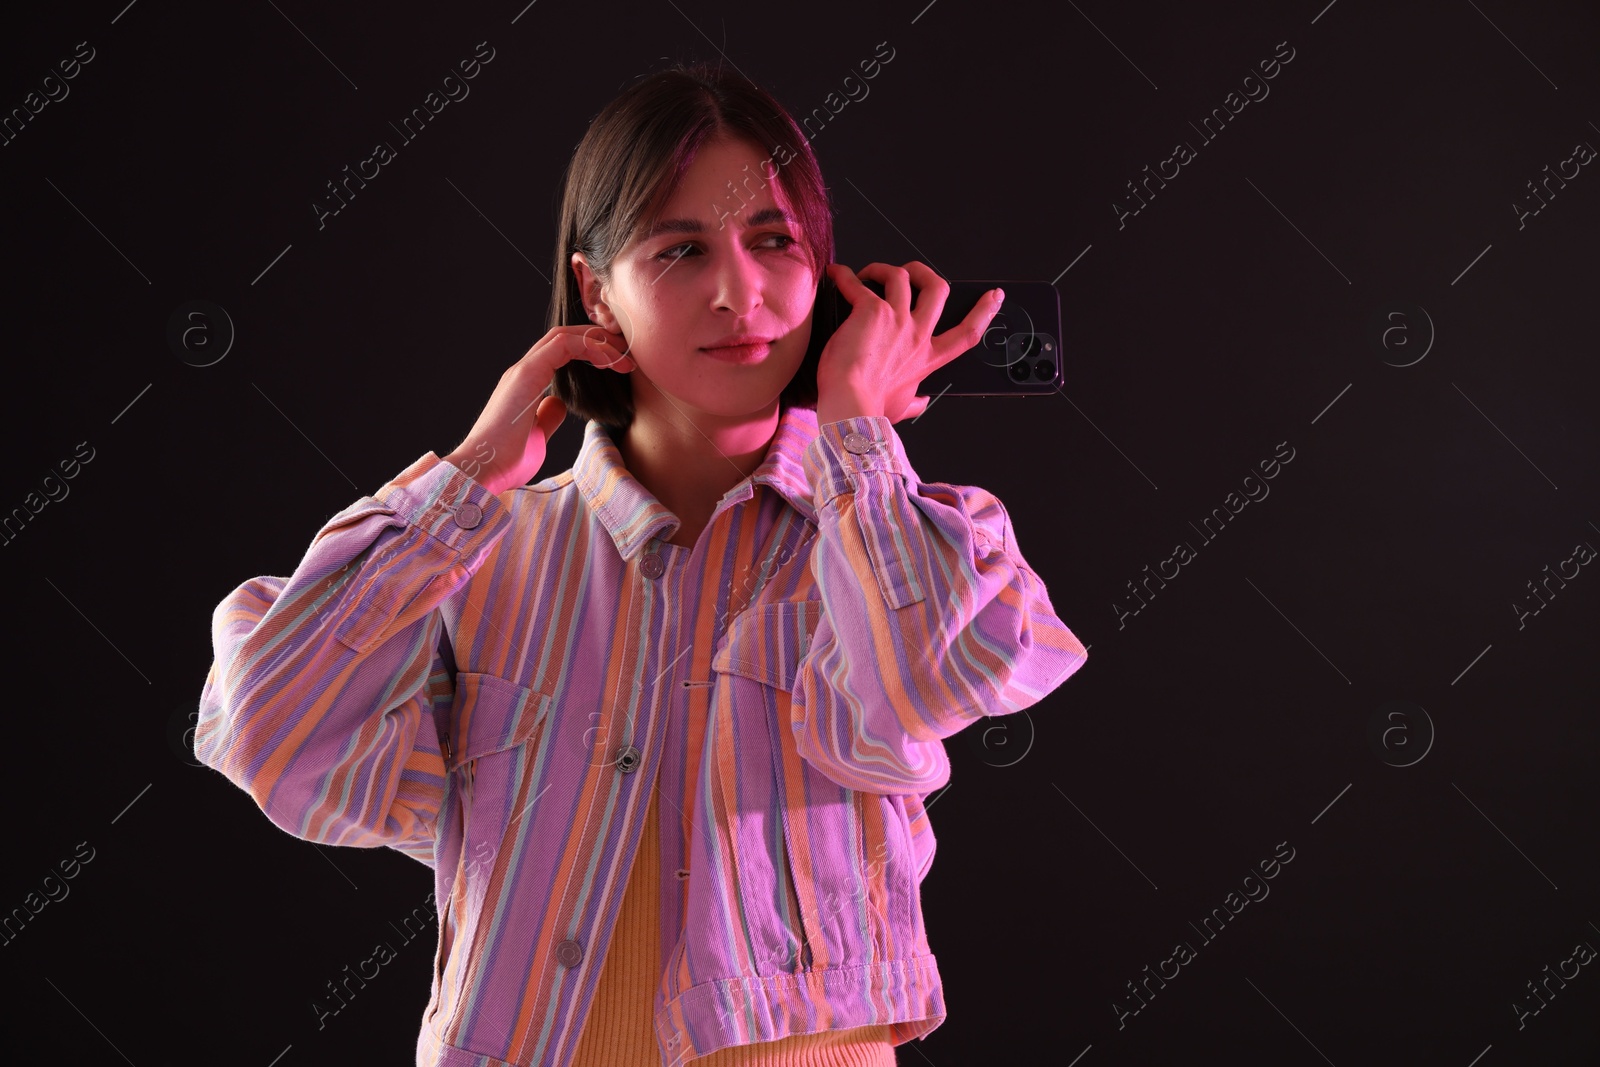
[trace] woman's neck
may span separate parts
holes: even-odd
[[[634,419],[625,431],[617,435],[617,443],[627,470],[681,522],[670,543],[692,548],[723,496],[760,466],[768,452],[780,418],[776,400],[769,413],[752,417],[734,418],[687,412],[671,402],[639,404],[636,399]]]

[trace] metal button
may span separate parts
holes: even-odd
[[[583,948],[577,940],[567,939],[558,943],[555,950],[556,960],[564,966],[569,968],[577,966],[583,958]]]
[[[843,441],[844,447],[849,451],[856,454],[861,454],[871,451],[874,447],[874,441],[866,435],[853,431],[844,436]]]
[[[623,748],[619,753],[615,762],[618,768],[624,773],[632,773],[638,766],[642,755],[638,749],[630,745]]]
[[[653,579],[659,578],[664,572],[665,568],[664,563],[658,552],[651,552],[645,555],[640,565],[641,572],[646,578]]]
[[[459,506],[455,512],[455,522],[461,529],[475,529],[482,521],[482,510],[474,503],[468,501]]]

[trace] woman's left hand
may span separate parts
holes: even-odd
[[[916,260],[899,267],[873,262],[857,273],[842,264],[829,264],[828,274],[852,309],[822,350],[818,368],[818,425],[857,415],[884,415],[894,422],[922,414],[933,400],[916,394],[916,387],[932,372],[978,344],[1004,300],[998,289],[985,294],[959,324],[936,337],[932,335],[949,293],[950,285],[927,265]],[[881,299],[861,282],[861,278],[881,282],[885,295]],[[912,306],[912,285],[917,288],[916,307]]]

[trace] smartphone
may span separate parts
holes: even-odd
[[[985,292],[997,287],[1004,289],[1005,299],[978,343],[931,372],[917,388],[917,396],[1019,396],[1042,395],[1057,391],[1063,381],[1059,295],[1053,284],[1041,281],[950,281],[950,291],[934,330],[935,337],[959,324]],[[852,309],[830,278],[823,277],[815,304],[809,357],[815,359]],[[884,290],[879,282],[863,279],[863,284],[881,298]],[[913,288],[913,308],[919,296]]]

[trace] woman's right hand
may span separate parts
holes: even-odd
[[[496,496],[529,483],[544,462],[547,442],[564,418],[567,410],[554,394],[540,398],[553,381],[555,370],[572,359],[582,359],[617,373],[630,373],[636,366],[627,353],[628,345],[624,336],[592,324],[554,327],[503,374],[491,398],[464,441],[444,458]]]

